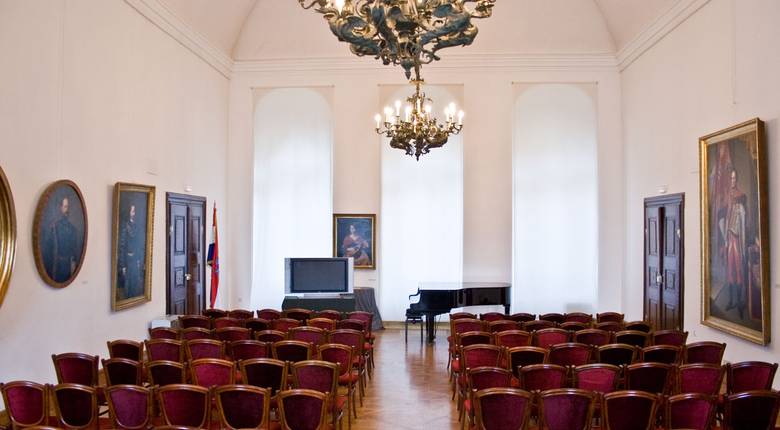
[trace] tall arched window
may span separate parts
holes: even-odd
[[[596,84],[515,84],[515,91],[517,95],[514,118],[513,166],[514,202],[513,239],[513,302],[516,311],[540,313],[574,311],[594,312],[597,298],[598,213],[597,178],[597,122],[594,98]]]
[[[331,257],[332,179],[332,116],[328,89],[282,88],[262,91],[257,94],[254,122],[254,148],[253,261],[251,310],[266,307],[279,308],[284,297],[284,257]]]

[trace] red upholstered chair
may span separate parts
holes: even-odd
[[[211,407],[210,390],[204,387],[196,385],[180,384],[175,384],[161,387],[157,390],[158,400],[163,418],[167,425],[184,426],[198,428],[209,428]]]
[[[709,341],[704,341],[702,342],[697,342],[685,345],[683,352],[683,362],[686,364],[697,363],[722,364],[722,358],[727,344]]]
[[[206,329],[212,329],[212,321],[210,317],[199,315],[183,315],[179,317],[179,326],[183,329],[194,327],[198,327]]]
[[[493,335],[488,332],[466,332],[458,335],[457,343],[460,347],[480,344],[493,344]]]
[[[143,377],[143,367],[140,362],[123,358],[114,358],[106,360],[101,360],[106,382],[106,386],[121,385],[141,385]]]
[[[761,390],[771,390],[776,372],[778,367],[778,363],[770,363],[758,361],[747,361],[738,363],[726,364],[727,391],[728,395],[746,391]]]
[[[367,324],[365,321],[356,319],[345,319],[337,321],[337,329],[348,329],[361,331],[367,334]]]
[[[348,402],[348,395],[339,395],[338,388],[338,382],[340,371],[339,365],[327,361],[317,360],[305,360],[292,365],[293,389],[305,389],[317,391],[327,395],[328,408],[332,418],[331,422],[334,428],[342,418],[344,409]]]
[[[604,395],[602,400],[603,416],[603,428],[606,430],[649,430],[653,429],[656,421],[657,413],[657,409],[660,403],[660,397],[654,394],[638,391],[616,391]]]
[[[106,390],[106,397],[108,402],[109,412],[112,424],[112,428],[119,429],[147,429],[152,425],[153,394],[151,389],[135,385],[123,385],[110,386]]]
[[[0,382],[0,389],[4,402],[6,412],[13,428],[19,428],[46,424],[49,414],[49,404],[48,387],[42,384],[28,381],[14,381],[4,384]]]
[[[523,323],[535,320],[536,319],[536,315],[527,313],[514,313],[506,318],[514,321]]]
[[[565,317],[563,314],[559,313],[547,313],[545,314],[539,315],[539,320],[549,321],[554,323],[557,325],[562,323],[565,321]]]
[[[630,330],[622,330],[615,333],[614,338],[614,343],[633,345],[639,348],[643,348],[649,344],[648,340],[649,336],[646,332]]]
[[[182,341],[166,339],[154,339],[152,340],[145,341],[146,349],[149,361],[157,361],[161,360],[182,362],[184,354]]]
[[[80,384],[66,383],[61,383],[50,389],[53,394],[56,417],[61,427],[68,429],[78,429],[97,428],[98,420],[97,392],[96,388]]]
[[[674,390],[675,393],[699,393],[713,396],[718,395],[721,389],[725,368],[719,365],[704,363],[697,363],[693,364],[686,364],[678,367],[676,374],[676,378]]]
[[[534,346],[545,348],[548,348],[552,345],[569,342],[570,337],[570,333],[564,329],[554,328],[547,328],[533,332],[532,342]]]
[[[220,317],[222,318],[217,318],[213,320],[213,328],[216,329],[235,327],[239,328],[244,327],[243,320],[238,319],[230,317]]]
[[[205,316],[211,319],[215,319],[224,317],[228,316],[228,311],[220,309],[212,308],[210,309],[204,309],[202,312],[203,316]]]
[[[492,388],[511,388],[512,378],[512,374],[509,370],[498,367],[479,367],[468,370],[467,374],[467,384],[466,397],[463,402],[460,412],[459,420],[465,420],[469,427],[475,423],[473,403],[474,401],[474,394],[480,390]]]
[[[285,361],[268,358],[243,360],[239,364],[243,382],[246,384],[262,388],[266,388],[271,390],[270,394],[273,398],[280,391],[287,387],[288,365]]]
[[[305,322],[307,320],[312,317],[313,312],[310,310],[299,308],[294,308],[283,311],[283,318],[293,319],[301,322]]]
[[[167,339],[178,340],[180,336],[180,330],[168,327],[157,327],[155,328],[149,328],[149,335],[150,339]]]
[[[670,396],[665,402],[665,429],[670,430],[678,429],[707,430],[711,429],[715,415],[716,409],[716,400],[714,397],[699,393],[687,393]]]
[[[236,370],[234,362],[227,360],[208,358],[194,360],[190,362],[190,372],[192,376],[193,384],[208,388],[209,387],[235,384]]]
[[[449,345],[449,354],[447,366],[449,367],[453,360],[456,358],[460,348],[458,342],[460,334],[468,332],[481,332],[488,331],[487,322],[472,318],[467,317],[472,314],[460,313],[459,314],[450,314],[450,331],[451,335],[447,338]],[[453,319],[454,315],[460,315],[460,317]]]
[[[522,323],[522,329],[526,331],[531,332],[551,328],[555,328],[555,323],[545,320],[534,320],[530,321]]]
[[[532,403],[532,397],[530,393],[522,390],[510,388],[492,388],[479,391],[475,394],[474,403],[476,429],[481,430],[525,430],[528,425]]]
[[[351,426],[351,416],[357,417],[357,412],[355,398],[356,387],[359,382],[360,376],[358,370],[353,369],[351,364],[353,361],[353,349],[346,345],[331,343],[318,346],[318,359],[339,365],[339,377],[338,382],[339,386],[347,388],[348,407],[352,412],[348,418],[349,426]]]
[[[600,363],[612,364],[617,366],[628,365],[634,362],[638,355],[638,348],[634,346],[625,344],[610,344],[597,347],[597,356],[596,361]]]
[[[279,319],[270,320],[270,324],[271,330],[280,331],[285,333],[289,331],[290,328],[295,327],[301,326],[302,322],[298,320],[289,318],[277,318]]]
[[[124,358],[136,361],[143,361],[143,343],[130,340],[117,340],[113,341],[108,341],[107,344],[109,354],[109,358]]]
[[[222,428],[230,430],[247,429],[268,429],[270,414],[270,393],[268,389],[247,385],[226,385],[214,389],[214,396],[216,401],[219,420]]]
[[[341,312],[336,310],[323,310],[314,313],[314,318],[320,318],[329,319],[335,321],[341,320],[343,317]]]
[[[627,390],[632,390],[643,391],[663,395],[667,394],[671,387],[674,379],[675,371],[674,365],[650,362],[651,363],[640,363],[632,364],[626,367],[624,376],[625,380],[624,384]]]
[[[669,345],[656,345],[643,348],[640,353],[640,362],[653,362],[669,364],[679,364],[681,360],[682,348],[677,346]]]
[[[605,312],[601,313],[597,313],[596,318],[596,323],[608,322],[612,322],[623,323],[624,319],[624,314],[615,312]]]
[[[596,346],[596,347],[606,345],[611,343],[612,333],[606,330],[594,329],[577,330],[573,335],[573,341],[576,342]]]
[[[483,313],[479,315],[479,319],[483,321],[491,322],[498,321],[506,319],[507,316],[505,314],[498,312],[489,312],[487,313]]]
[[[593,351],[593,347],[585,344],[569,342],[571,343],[566,343],[551,345],[548,357],[548,362],[551,364],[555,364],[563,366],[578,366],[587,364],[590,362]]]
[[[239,340],[250,340],[252,335],[251,330],[246,328],[238,327],[224,327],[215,329],[216,336],[218,340],[225,342],[229,342]]]
[[[175,384],[182,384],[186,383],[186,371],[184,366],[181,362],[160,360],[158,361],[151,361],[146,364],[147,374],[151,385],[155,386],[163,386]]]
[[[256,332],[254,336],[256,340],[269,343],[274,343],[286,339],[286,333],[281,331],[273,330],[265,330]]]
[[[590,314],[579,312],[574,312],[572,313],[566,313],[564,316],[564,322],[577,322],[586,324],[591,325],[593,321],[593,316]]]
[[[270,321],[265,319],[257,318],[249,318],[244,320],[243,320],[245,328],[250,329],[254,334],[261,331],[270,329]]]
[[[216,336],[212,330],[210,330],[198,327],[192,327],[187,329],[183,329],[181,332],[181,340],[186,341],[202,339],[215,339]]]
[[[99,357],[81,353],[64,353],[62,354],[52,355],[52,359],[59,384],[67,383],[84,385],[94,387],[98,385],[98,367]]]
[[[587,329],[591,326],[589,324],[575,321],[562,322],[559,327],[570,332],[576,332]]]
[[[307,321],[307,325],[313,327],[319,328],[327,331],[331,331],[336,329],[337,320],[325,318],[313,318]]]
[[[462,312],[456,312],[458,313],[453,313],[449,314],[449,320],[452,321],[460,319],[477,319],[477,315],[473,314],[474,313]]]
[[[346,345],[353,349],[353,367],[357,370],[360,377],[358,386],[361,403],[365,393],[365,388],[367,375],[364,351],[365,341],[363,332],[354,330],[342,329],[337,329],[330,333],[330,343]]]
[[[462,347],[457,364],[453,361],[453,370],[456,372],[455,377],[453,396],[458,395],[458,406],[462,407],[466,392],[468,383],[466,375],[469,369],[480,367],[500,367],[503,356],[503,348],[495,345],[478,344]]]
[[[571,388],[544,390],[539,397],[541,427],[547,430],[590,430],[597,396],[594,392]]]
[[[637,331],[647,333],[651,333],[653,329],[652,323],[645,321],[633,321],[624,323],[624,330]]]
[[[229,344],[232,360],[237,361],[258,358],[269,358],[271,355],[270,344],[265,342],[254,340],[240,340],[238,341],[234,341]]]
[[[519,368],[521,368],[529,365],[542,364],[547,361],[549,350],[544,348],[529,346],[509,348],[506,353],[507,357],[507,363],[510,370],[519,378]]]
[[[516,322],[509,320],[495,320],[497,321],[492,321],[488,323],[488,328],[491,333],[498,333],[513,330],[517,330],[521,328]]]
[[[774,391],[764,390],[755,390],[729,395],[724,400],[724,409],[723,430],[774,430],[780,405],[780,393]]]
[[[184,344],[188,362],[189,361],[207,358],[222,359],[226,358],[225,347],[224,342],[218,340],[204,339],[198,339],[196,340],[188,341]]]
[[[233,310],[228,311],[227,315],[228,317],[240,320],[246,320],[254,317],[254,312],[249,310],[239,309],[235,309]]]
[[[598,329],[608,331],[614,333],[623,330],[623,324],[618,322],[608,321],[604,322],[596,323],[595,328]]]
[[[327,416],[328,402],[327,396],[323,393],[317,391],[304,389],[295,389],[282,392],[278,395],[279,410],[281,430],[324,430],[328,428]]]
[[[612,364],[595,363],[575,367],[572,372],[573,380],[573,387],[575,388],[597,392],[602,394],[612,392],[616,390],[621,377],[621,368]]]
[[[272,309],[261,309],[256,312],[258,318],[264,319],[269,321],[281,318],[282,314],[280,311]]]
[[[321,328],[306,326],[299,327],[290,328],[288,335],[288,339],[293,340],[297,340],[313,344],[315,347],[322,344],[327,343],[327,332]]]
[[[651,335],[653,345],[670,345],[682,347],[686,344],[688,335],[688,331],[672,330],[666,330],[654,331]]]
[[[311,359],[312,350],[310,344],[306,342],[291,340],[286,340],[284,341],[280,341],[272,344],[272,349],[273,357],[276,359],[293,363]]]
[[[501,346],[508,348],[512,348],[520,346],[530,346],[531,342],[531,334],[525,331],[519,330],[509,330],[494,334],[494,340],[495,344]]]
[[[367,332],[367,340],[373,342],[374,337],[372,332],[373,318],[374,317],[373,313],[364,311],[352,311],[354,312],[349,312],[346,316],[347,319],[351,319],[363,321],[365,325]]]
[[[536,364],[520,367],[519,372],[520,376],[519,381],[520,388],[529,391],[543,391],[553,389],[562,388],[566,387],[568,372],[565,367],[551,364]]]

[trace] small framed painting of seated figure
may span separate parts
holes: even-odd
[[[334,214],[333,225],[333,237],[334,257],[352,257],[354,260],[354,267],[357,269],[376,269],[376,214]]]

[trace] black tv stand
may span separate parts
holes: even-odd
[[[354,294],[341,294],[337,296],[332,295],[324,296],[285,296],[282,305],[282,310],[286,310],[296,308],[301,308],[315,311],[328,310],[335,310],[343,312],[351,312],[356,310],[356,302]]]

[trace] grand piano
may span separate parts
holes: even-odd
[[[494,282],[420,282],[417,293],[409,296],[410,301],[415,297],[419,297],[418,302],[410,304],[410,310],[422,314],[425,318],[427,337],[429,343],[433,342],[435,337],[435,317],[441,314],[450,313],[451,309],[472,306],[495,305],[503,305],[507,315],[510,311],[511,284]]]

